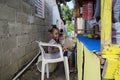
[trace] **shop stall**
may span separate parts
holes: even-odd
[[[78,76],[78,80],[106,80],[111,79],[116,80],[120,80],[120,47],[119,42],[120,40],[118,36],[120,26],[117,26],[115,38],[116,42],[114,44],[113,37],[114,39],[113,34],[113,25],[114,18],[116,19],[114,20],[119,20],[116,22],[114,22],[114,25],[119,23],[117,22],[119,22],[120,17],[114,17],[115,16],[120,15],[118,11],[113,9],[114,5],[116,7],[120,7],[115,5],[120,5],[116,3],[119,3],[119,0],[114,0],[117,1],[113,6],[113,4],[112,0],[82,0],[79,2],[79,0],[76,0],[79,4],[79,7],[82,7],[82,14],[80,14],[85,21],[84,29],[80,29],[81,30],[84,31],[84,35],[82,32],[82,34],[80,33],[77,37],[77,62]],[[75,16],[76,22],[78,17],[79,19],[80,17],[79,15],[79,17]],[[77,21],[76,24],[76,28],[77,27],[79,23]],[[95,27],[97,26],[95,25],[99,26],[99,29]],[[117,19],[115,18],[119,18],[119,19]],[[78,30],[79,30],[79,29],[75,29]],[[101,65],[102,62],[102,67]],[[78,32],[77,30],[76,32]]]
[[[98,57],[97,58],[96,53],[100,51],[100,41],[98,38],[97,40],[93,39],[89,39],[88,37],[84,36],[78,36],[77,39],[78,39],[77,42],[77,59],[78,73],[78,80],[101,80],[100,73],[100,61]]]

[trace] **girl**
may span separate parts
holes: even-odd
[[[52,38],[49,42],[49,43],[54,44],[60,44],[59,39],[59,29],[55,26],[57,25],[52,25],[52,27],[49,31],[51,34]],[[48,47],[48,52],[51,53],[51,58],[56,59],[54,58],[59,58],[60,57],[59,53],[59,49],[55,47]],[[62,46],[63,51],[65,56],[70,56],[71,54],[70,50],[69,52],[68,49],[64,46]],[[71,65],[70,67],[71,70]],[[68,64],[70,65],[72,64]]]
[[[49,31],[51,34],[52,38],[49,42],[49,43],[54,44],[60,44],[59,37],[59,29],[55,26],[57,25],[52,25],[52,27]],[[58,58],[60,56],[59,53],[59,49],[55,47],[48,47],[48,52],[52,54],[51,57],[52,58]],[[66,47],[62,47],[63,51],[66,51],[68,49]]]

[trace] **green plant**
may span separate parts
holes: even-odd
[[[70,32],[74,31],[74,25],[72,21],[72,11],[69,7],[68,5],[63,5],[61,6],[62,16],[66,23],[68,32]]]

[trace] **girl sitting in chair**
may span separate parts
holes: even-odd
[[[56,25],[52,25],[51,27],[52,27],[49,31],[51,34],[52,38],[49,42],[49,43],[54,44],[60,44],[59,37],[59,30]],[[51,57],[51,58],[56,59],[54,58],[59,58],[60,57],[59,53],[59,49],[55,47],[48,47],[48,52],[52,54]],[[72,57],[72,55],[71,57],[72,52],[68,51],[67,47],[63,46],[62,47],[64,54],[64,56],[68,56],[69,57],[69,61],[71,61]],[[70,72],[74,71],[72,69],[72,63],[69,63]]]

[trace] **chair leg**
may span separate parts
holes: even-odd
[[[47,78],[49,78],[49,64],[46,64],[46,66]]]
[[[70,80],[69,73],[69,69],[68,62],[68,58],[66,57],[64,57],[64,64],[65,70],[66,80]]]
[[[41,73],[41,80],[44,80],[44,76],[45,70],[45,64],[46,63],[42,62],[42,66]]]

